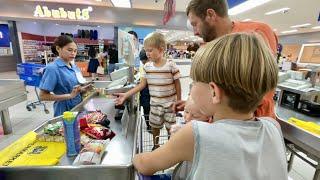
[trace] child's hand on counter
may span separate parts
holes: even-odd
[[[113,95],[117,97],[115,100],[116,105],[118,106],[119,105],[123,105],[123,104],[127,98],[127,97],[126,93],[114,93]]]

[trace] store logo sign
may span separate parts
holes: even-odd
[[[0,30],[0,39],[3,39],[3,34]]]
[[[37,5],[35,9],[34,14],[35,17],[48,18],[62,19],[77,20],[87,20],[90,18],[90,14],[88,13],[92,12],[92,7],[84,8],[85,9],[76,8],[75,11],[67,11],[62,7],[61,7],[57,9],[51,9],[51,10],[46,6]]]

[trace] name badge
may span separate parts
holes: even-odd
[[[76,73],[76,77],[79,83],[82,84],[86,83],[86,79],[85,79],[80,71],[77,71]]]

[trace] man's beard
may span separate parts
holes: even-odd
[[[217,34],[216,30],[214,26],[210,26],[206,21],[203,21],[203,28],[201,32],[201,35],[204,41],[205,42],[209,42],[217,38]]]

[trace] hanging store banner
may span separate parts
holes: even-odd
[[[37,5],[34,12],[34,17],[47,18],[63,19],[76,20],[89,20],[90,16],[90,12],[92,12],[92,7],[85,8],[83,9],[77,8],[73,11],[69,10],[66,10],[62,7],[57,8],[59,9],[50,9],[46,6]]]

